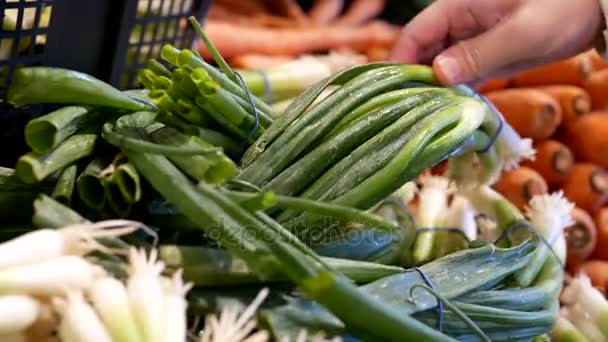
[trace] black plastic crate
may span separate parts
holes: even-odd
[[[4,98],[15,66],[42,65],[67,68],[87,73],[122,89],[137,88],[136,73],[150,58],[159,56],[161,47],[167,42],[181,48],[193,46],[195,34],[186,20],[190,16],[205,18],[211,0],[0,0],[1,23],[0,28],[0,98]],[[24,141],[23,128],[28,120],[49,109],[49,107],[32,107],[24,109],[16,109],[5,103],[0,103],[0,166],[13,166],[17,157],[27,151]]]

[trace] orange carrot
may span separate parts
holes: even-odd
[[[492,91],[503,89],[508,87],[509,83],[509,80],[490,80],[483,85],[478,88],[479,93],[486,93]]]
[[[278,13],[286,16],[293,19],[298,24],[304,24],[308,22],[308,19],[305,13],[299,4],[297,0],[274,0],[265,2],[269,5],[274,9],[278,10]]]
[[[521,209],[525,208],[528,204],[529,200],[535,195],[547,193],[548,189],[548,185],[541,175],[533,169],[523,166],[506,172],[505,172],[494,186],[495,189],[516,206]]]
[[[336,21],[336,25],[354,26],[366,23],[380,15],[384,9],[386,4],[386,0],[354,0],[348,8],[345,14]]]
[[[229,59],[230,65],[236,68],[247,69],[260,69],[268,67],[275,66],[280,64],[289,62],[294,60],[294,57],[290,56],[270,56],[259,54],[245,54]]]
[[[447,161],[445,161],[435,166],[430,169],[430,173],[433,175],[437,175],[440,176],[444,175],[447,171],[447,165],[448,167]]]
[[[531,88],[510,88],[487,93],[487,97],[497,108],[503,114],[506,119],[520,135],[535,139],[545,139],[550,137],[554,133],[561,122],[562,118],[561,110],[558,102],[549,95],[541,91]]]
[[[209,10],[208,16],[208,20],[212,20],[221,21],[234,24],[254,26],[279,27],[293,27],[295,21],[286,17],[271,14],[266,12],[250,13],[237,12],[221,4],[213,4]]]
[[[361,27],[337,27],[333,26],[325,27],[279,28],[269,28],[242,26],[213,20],[207,20],[205,26],[205,31],[218,49],[224,58],[229,58],[248,53],[254,53],[270,55],[298,55],[303,53],[330,50],[340,47],[348,47],[357,51],[363,51],[372,45],[391,45],[398,35],[399,29],[393,26],[379,22],[375,22]],[[207,59],[211,59],[211,55],[202,43],[199,47],[201,55]]]
[[[582,116],[564,127],[563,141],[571,148],[577,160],[586,161],[597,164],[608,169],[608,112],[592,112]]]
[[[605,296],[607,294],[608,280],[608,262],[604,261],[596,260],[585,262],[581,267],[581,271],[588,275],[591,281],[592,285],[602,292]]]
[[[384,61],[388,60],[388,59],[390,52],[390,48],[386,46],[375,45],[370,47],[366,50],[367,59],[368,57],[368,62],[373,62]]]
[[[564,60],[527,71],[513,78],[513,84],[518,87],[523,86],[541,85],[562,84],[568,84],[581,86],[585,80],[593,70],[593,63],[589,55],[583,54]]]
[[[594,258],[608,261],[608,207],[604,207],[597,212],[594,216],[594,219],[597,231],[597,242],[595,250],[592,254],[592,258]]]
[[[320,25],[326,25],[330,23],[336,19],[341,13],[344,6],[344,0],[315,0],[311,8],[308,13],[310,20],[313,24]]]
[[[567,123],[575,119],[579,116],[588,112],[591,110],[591,98],[585,89],[576,86],[566,85],[551,85],[547,86],[540,86],[538,89],[550,95],[559,102],[562,112],[562,123]]]
[[[547,181],[548,185],[553,186],[561,182],[563,182],[574,163],[574,156],[568,147],[560,142],[559,141],[550,139],[535,143],[536,156],[533,161],[525,161],[522,165],[535,169]]]
[[[575,273],[583,262],[588,258],[594,250],[597,242],[597,233],[595,224],[591,216],[585,211],[579,208],[574,208],[571,212],[571,216],[574,222],[575,223],[565,229],[565,233],[567,244],[567,262],[568,269]]]
[[[254,1],[250,0],[246,1],[238,0],[217,0],[212,2],[211,9],[219,5],[228,9],[234,13],[246,14],[250,15],[267,12],[263,1]]]
[[[593,109],[598,110],[604,110],[608,109],[608,69],[604,69],[592,73],[585,81],[584,85],[591,98],[592,104]]]
[[[586,52],[585,52],[590,58],[592,62],[594,70],[600,70],[608,68],[608,64],[600,55],[595,49],[592,49]]]
[[[576,204],[576,206],[593,213],[601,208],[605,204],[608,199],[608,172],[604,169],[596,165],[588,163],[578,163],[573,166],[565,180],[561,185],[565,195],[568,199]]]

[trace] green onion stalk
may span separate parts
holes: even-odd
[[[153,109],[152,105],[134,98],[91,76],[75,71],[58,68],[40,67],[18,68],[14,73],[12,81],[7,93],[7,101],[17,107],[35,104],[53,103],[58,104],[75,104],[114,108],[132,111]]]
[[[275,235],[276,230],[211,187],[200,184],[197,188],[190,183],[186,177],[163,156],[125,151],[129,159],[150,183],[158,191],[171,203],[208,233],[213,234],[235,255],[243,258],[256,273],[262,277],[270,271],[279,271],[302,288],[311,297],[327,307],[356,331],[388,340],[399,341],[412,338],[433,339],[447,341],[454,340],[447,336],[407,316],[399,315],[394,310],[386,308],[373,298],[360,292],[350,281],[311,261],[309,257],[290,246],[289,242],[283,239],[269,239],[261,240],[259,234],[251,235],[244,228],[254,229],[257,233]],[[366,308],[370,315],[365,318],[351,310],[353,305]]]
[[[98,138],[98,134],[85,131],[72,136],[44,154],[39,155],[33,152],[31,152],[19,158],[15,170],[15,174],[24,182],[32,184],[43,181],[56,172],[83,158],[90,156],[94,151]]]

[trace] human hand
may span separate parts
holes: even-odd
[[[599,0],[437,0],[405,26],[391,53],[391,60],[406,63],[432,63],[435,72],[440,81],[445,84],[469,83],[474,84],[492,78],[506,77],[530,68],[572,56],[591,47],[595,39],[604,26]]]

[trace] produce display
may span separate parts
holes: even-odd
[[[606,226],[608,210],[608,164],[605,152],[608,148],[608,129],[604,129],[608,120],[606,93],[608,89],[608,65],[592,50],[569,59],[528,71],[507,80],[493,80],[479,89],[503,114],[505,118],[520,135],[534,139],[536,160],[523,162],[521,167],[504,174],[494,188],[515,204],[522,206],[533,196],[561,190],[567,199],[576,205],[571,214],[574,223],[565,230],[568,247],[566,266],[569,274],[566,279],[567,286],[562,295],[562,306],[560,318],[554,330],[555,341],[606,341],[606,323],[604,310],[606,303],[608,271],[608,238]]]
[[[219,0],[212,3],[205,24],[205,30],[221,54],[236,68],[256,69],[266,66],[292,60],[303,54],[323,54],[327,51],[361,56],[369,62],[386,60],[388,53],[401,27],[389,23],[379,18],[387,6],[387,0],[356,0],[349,3],[343,0],[313,1],[309,8],[303,8],[297,0],[268,1],[264,0],[245,1]],[[212,60],[212,55],[203,43],[199,45],[200,54],[207,60]]]
[[[259,80],[234,71],[222,57],[224,42],[190,18],[208,53],[164,45],[160,60],[152,59],[138,77],[144,89],[121,91],[97,79],[75,71],[43,67],[17,68],[6,99],[16,107],[54,103],[58,109],[28,122],[24,134],[31,151],[20,158],[13,169],[0,170],[1,201],[0,292],[1,311],[0,340],[29,341],[327,341],[512,341],[546,340],[553,329],[554,336],[606,338],[604,307],[591,311],[588,303],[602,297],[584,276],[573,278],[562,294],[567,250],[566,230],[575,224],[575,202],[566,191],[546,192],[557,176],[549,183],[526,166],[524,183],[507,175],[522,171],[519,162],[535,163],[532,140],[519,134],[480,94],[465,86],[441,87],[428,66],[379,62],[340,66],[310,84],[296,86],[284,111],[255,95]],[[304,17],[291,1],[283,1],[285,12],[295,19]],[[582,314],[591,316],[589,335],[576,325]],[[601,175],[591,163],[577,177]],[[426,172],[445,161],[445,174],[440,176]],[[539,149],[543,154],[564,150],[560,144]],[[560,106],[539,106],[542,110],[560,112]],[[336,20],[349,23],[354,14]],[[598,230],[598,242],[608,234]],[[212,56],[217,68],[203,58]],[[566,305],[560,310],[560,292]]]

